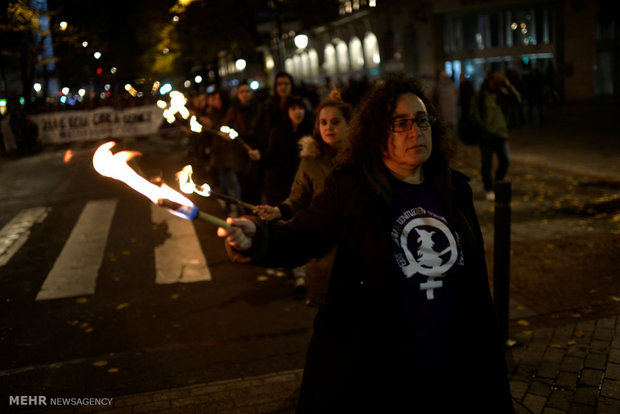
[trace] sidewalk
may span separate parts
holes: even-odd
[[[526,330],[513,336],[520,345],[506,352],[516,413],[540,413],[545,414],[576,413],[620,414],[620,317],[611,317],[530,331]],[[139,413],[166,414],[224,414],[293,413],[302,373],[301,369],[260,376],[208,383],[114,398],[112,407],[96,407],[73,410],[69,409],[45,410],[51,413],[74,413],[130,414]]]
[[[602,237],[617,242],[620,226],[617,202],[620,198],[620,141],[614,132],[613,122],[618,113],[618,105],[574,105],[549,110],[547,122],[541,126],[524,126],[513,130],[511,138],[511,168],[508,179],[514,180],[512,236],[514,253],[511,260],[511,284],[510,337],[518,343],[506,353],[516,412],[541,414],[582,413],[620,414],[620,294],[615,294],[619,281],[610,277],[607,285],[589,289],[578,280],[598,273],[594,257],[586,271],[576,265],[580,258],[551,274],[556,263],[565,261],[564,256]],[[212,414],[253,413],[293,413],[302,373],[299,369],[252,377],[207,383],[114,398],[112,407],[46,410],[61,413],[208,413]],[[481,221],[487,246],[492,243],[492,220],[493,204],[484,200],[478,171],[479,155],[476,147],[461,148],[459,164],[472,179],[475,202]],[[524,281],[523,275],[534,271],[550,276],[544,280]],[[540,249],[550,253],[545,257],[520,255],[524,252],[537,253]],[[608,256],[620,250],[612,243],[604,253]],[[577,192],[572,200],[564,193]],[[544,281],[552,286],[537,285]]]

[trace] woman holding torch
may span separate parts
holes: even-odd
[[[449,168],[449,146],[443,125],[418,81],[401,76],[377,83],[354,116],[350,128],[351,156],[348,164],[334,171],[327,181],[323,192],[288,222],[264,223],[252,218],[227,219],[232,228],[217,230],[233,260],[269,266],[296,266],[337,247],[325,302],[318,311],[308,352],[298,405],[298,413],[353,412],[416,412],[451,413],[468,411],[498,413],[513,413],[504,356],[488,282],[482,236],[474,207],[468,177]]]
[[[349,148],[348,141],[348,125],[351,118],[352,110],[351,105],[343,101],[338,90],[333,90],[328,99],[321,102],[316,109],[316,117],[313,135],[304,137],[299,140],[300,148],[300,162],[288,198],[277,206],[263,205],[257,206],[255,213],[263,220],[270,221],[279,219],[286,220],[291,219],[295,212],[308,206],[312,200],[323,191],[326,178],[332,171],[337,163],[342,161]],[[308,303],[314,305],[322,305],[333,258],[333,251],[318,260],[313,260],[303,267],[295,268],[294,272],[296,277],[296,290],[303,291],[307,286],[308,292]]]

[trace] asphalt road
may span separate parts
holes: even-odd
[[[150,201],[118,181],[99,176],[92,168],[91,157],[99,142],[46,149],[43,153],[18,159],[0,161],[0,228],[5,228],[4,239],[11,237],[6,230],[16,216],[35,208],[40,215],[25,224],[13,223],[12,232],[27,239],[0,269],[0,372],[1,406],[5,406],[9,395],[45,395],[51,397],[106,397],[302,368],[315,310],[293,296],[293,279],[288,275],[269,274],[264,268],[231,264],[212,224],[194,221],[195,235],[180,243],[197,242],[205,258],[211,280],[157,282],[157,251],[174,239],[170,222],[155,222]],[[137,165],[147,177],[161,176],[174,187],[174,173],[189,162],[186,144],[177,140],[154,137],[124,141],[119,148],[143,151]],[[71,294],[72,282],[56,287],[58,298],[40,299],[61,256],[66,264],[56,277],[66,277],[75,266],[80,271],[101,256],[92,293]],[[192,198],[203,211],[223,217],[224,212],[216,201],[193,194]],[[99,237],[106,232],[98,248],[87,247],[85,240]],[[81,241],[74,233],[84,226],[86,237]],[[70,148],[74,156],[66,164],[62,159]],[[67,247],[71,238],[79,240],[72,249]]]

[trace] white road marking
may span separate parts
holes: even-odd
[[[41,289],[37,295],[36,301],[70,297],[91,294],[95,292],[96,281],[103,258],[109,231],[117,204],[117,199],[91,201],[87,203],[54,265],[44,282]]]
[[[186,283],[211,280],[211,274],[197,236],[192,222],[172,215],[163,208],[152,204],[151,208],[153,224],[159,224],[166,223],[170,235],[163,244],[155,247],[156,284]]]
[[[4,266],[21,247],[26,242],[30,235],[30,228],[36,223],[42,222],[46,217],[50,209],[47,207],[38,207],[20,211],[15,217],[0,230],[0,266]]]

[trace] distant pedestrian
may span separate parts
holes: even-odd
[[[225,94],[221,91],[217,90],[209,95],[209,107],[206,114],[205,126],[212,131],[210,159],[211,169],[215,173],[220,191],[225,194],[238,199],[241,197],[241,187],[237,174],[242,170],[243,165],[241,152],[245,150],[226,136],[222,135],[217,132],[224,123],[225,117],[228,109]],[[235,217],[243,213],[243,208],[239,205],[225,202],[224,207],[229,215]]]
[[[418,81],[399,77],[379,82],[363,101],[350,126],[351,155],[347,165],[335,170],[328,179],[323,192],[288,222],[266,223],[253,216],[227,220],[233,227],[217,229],[233,261],[262,265],[294,267],[337,247],[324,305],[319,308],[307,356],[299,398],[297,413],[457,413],[466,412],[511,414],[513,410],[504,355],[489,287],[482,237],[467,177],[449,168],[449,143],[439,116]]]
[[[458,105],[459,89],[448,75],[445,70],[439,72],[433,94],[433,99],[444,121],[448,127],[451,134],[456,132],[458,121],[457,109]]]
[[[507,116],[511,109],[522,102],[520,95],[510,83],[503,73],[497,70],[492,70],[486,77],[479,91],[474,95],[470,107],[470,116],[472,121],[476,125],[480,135],[479,142],[481,154],[481,171],[486,199],[491,201],[495,199],[493,188],[494,182],[503,180],[508,170],[510,161],[508,140],[509,136],[509,128]],[[498,163],[494,178],[492,173],[493,154],[497,155]]]
[[[466,76],[465,73],[461,73],[459,77],[459,108],[460,112],[458,124],[458,135],[462,142],[467,145],[473,145],[478,144],[479,140],[478,132],[470,117],[470,107],[471,101],[475,92],[471,79]]]
[[[264,151],[267,146],[270,134],[281,122],[286,120],[288,116],[287,111],[287,101],[293,93],[295,86],[293,77],[289,73],[281,71],[275,74],[274,81],[273,94],[262,103],[259,108],[252,127],[254,136],[256,137],[257,144],[260,151]]]
[[[257,114],[258,106],[256,102],[253,98],[253,92],[246,81],[242,81],[237,88],[236,98],[226,114],[224,124],[234,129],[239,135],[253,150],[249,151],[239,142],[235,143],[237,146],[232,148],[238,155],[241,165],[241,170],[237,173],[241,187],[241,197],[244,201],[254,205],[260,204],[261,199],[262,170],[260,167],[260,149],[252,126]]]

